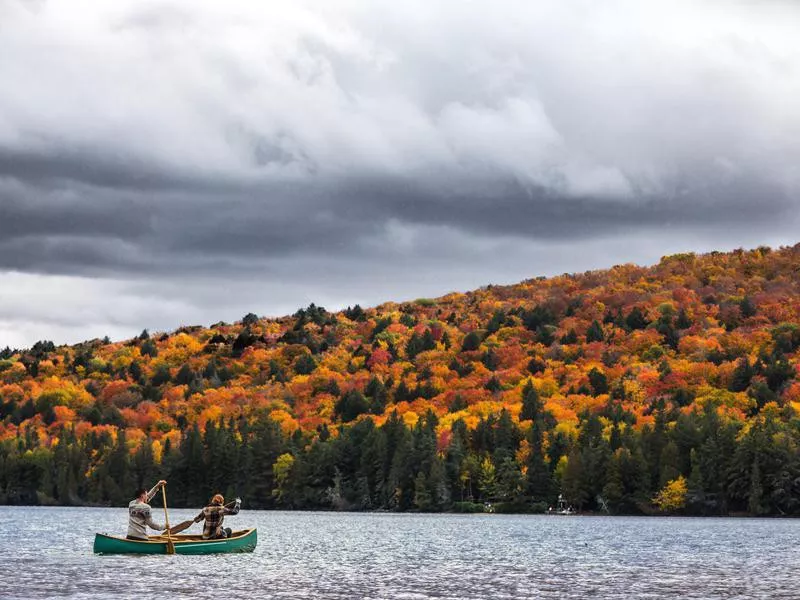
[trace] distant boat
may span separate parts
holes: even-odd
[[[567,503],[562,494],[559,494],[557,506],[555,508],[551,507],[548,508],[547,514],[554,515],[561,515],[566,516],[578,514],[573,507]]]
[[[197,555],[201,554],[253,552],[257,544],[257,530],[254,528],[245,530],[233,532],[229,538],[217,539],[204,539],[199,535],[184,535],[180,534],[170,536],[177,554]],[[167,554],[167,537],[162,535],[152,536],[147,540],[134,540],[105,534],[97,533],[94,542],[94,552],[104,554]]]

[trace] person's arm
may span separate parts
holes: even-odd
[[[152,529],[159,531],[163,531],[166,527],[153,521],[151,511],[146,511],[146,517],[145,521],[147,526],[148,526]]]
[[[241,499],[237,497],[234,503],[234,506],[230,508],[226,506],[224,508],[224,515],[235,515],[239,512],[241,504]]]
[[[202,521],[204,521],[205,517],[205,513],[206,512],[202,511],[194,518],[193,522],[196,523],[198,523]]]
[[[148,503],[157,492],[160,488],[162,486],[166,484],[166,480],[160,480],[147,494],[146,500]]]

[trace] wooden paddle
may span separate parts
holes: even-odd
[[[195,520],[188,520],[182,522],[171,528],[170,533],[175,534],[179,533],[185,530],[193,524]],[[230,506],[236,503],[235,501],[227,504],[224,506]]]
[[[175,534],[179,533],[183,531],[193,524],[194,520],[188,520],[180,523],[173,527],[170,531],[170,533]]]
[[[166,491],[166,487],[164,484],[162,487],[162,495],[164,507],[165,515],[165,521],[167,536],[167,547],[166,545],[167,554],[175,554],[175,548],[173,542],[171,538],[169,522],[168,517],[167,506]]]

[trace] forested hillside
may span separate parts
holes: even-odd
[[[248,313],[240,323],[184,327],[170,334],[143,334],[127,341],[95,340],[69,347],[41,341],[29,349],[0,352],[0,503],[124,504],[136,486],[168,478],[171,503],[198,507],[214,491],[243,496],[247,507],[419,510],[480,510],[489,502],[498,510],[539,511],[554,503],[560,492],[579,509],[628,513],[681,512],[691,514],[799,514],[800,506],[800,384],[797,365],[800,336],[800,247],[668,256],[652,267],[624,265],[607,270],[532,280],[441,297],[333,313],[314,305],[277,320]]]

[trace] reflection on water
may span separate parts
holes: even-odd
[[[376,599],[561,598],[800,598],[800,552],[797,548],[800,520],[571,517],[539,516],[303,513],[246,511],[225,521],[235,528],[258,526],[260,543],[253,554],[201,556],[95,556],[91,549],[94,531],[124,534],[126,509],[107,509],[0,507],[0,522],[4,524],[0,547],[0,598],[126,598],[139,597],[234,598],[372,598]],[[171,523],[194,517],[195,511],[171,510]]]

